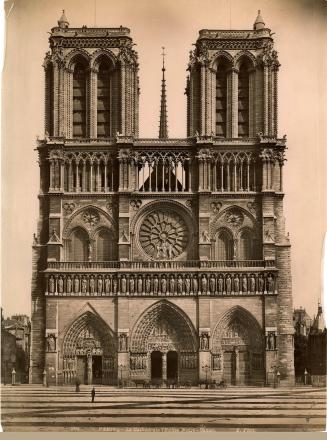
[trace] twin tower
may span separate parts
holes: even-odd
[[[75,383],[76,379],[87,384],[116,384],[120,380],[131,386],[140,382],[196,384],[202,381],[224,380],[233,384],[271,385],[279,375],[282,384],[292,384],[294,379],[292,305],[289,240],[285,233],[283,211],[283,169],[286,138],[277,137],[277,97],[279,64],[271,33],[259,13],[252,30],[201,30],[189,60],[187,84],[187,137],[182,139],[168,138],[165,82],[163,65],[159,138],[139,139],[138,113],[139,105],[138,60],[128,28],[70,28],[64,13],[50,36],[50,50],[45,57],[45,137],[38,141],[40,172],[40,215],[33,245],[31,382]]]

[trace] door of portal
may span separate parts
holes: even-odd
[[[87,357],[85,356],[77,356],[77,365],[76,378],[78,379],[81,384],[87,384]]]
[[[162,359],[162,353],[159,351],[153,351],[151,354],[151,380],[158,381],[162,379],[163,368],[161,367],[163,366]]]
[[[101,384],[102,382],[102,356],[92,356],[92,383],[95,384]]]
[[[170,381],[177,382],[178,380],[178,353],[175,351],[169,351],[167,354],[167,380]]]

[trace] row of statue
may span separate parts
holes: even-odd
[[[145,370],[147,367],[147,355],[132,355],[130,358],[130,366],[131,370]]]
[[[55,276],[51,275],[48,280],[48,292],[52,294],[72,293],[99,294],[149,294],[153,295],[160,294],[196,294],[201,293],[206,294],[210,293],[214,294],[249,293],[274,293],[276,289],[275,276],[270,273],[266,275],[258,274],[219,274],[184,275],[179,274],[147,275],[108,275],[104,276],[100,275],[81,276],[75,275],[65,275]]]

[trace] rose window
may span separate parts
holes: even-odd
[[[169,260],[178,257],[186,248],[188,241],[188,229],[182,217],[178,214],[167,211],[156,211],[149,214],[143,221],[140,227],[139,239],[142,249],[152,258],[160,260]]]
[[[84,222],[90,226],[94,226],[95,225],[99,222],[100,218],[98,213],[94,210],[87,210],[87,211],[83,213],[83,218]]]
[[[226,214],[226,221],[232,226],[237,227],[241,225],[243,223],[244,217],[241,211],[236,209],[230,209]]]

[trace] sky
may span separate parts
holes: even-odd
[[[182,137],[186,136],[186,101],[185,92],[188,57],[200,29],[251,29],[259,8],[266,24],[273,32],[281,66],[279,76],[279,136],[287,135],[287,160],[284,171],[284,210],[292,247],[293,307],[303,306],[311,316],[316,313],[318,301],[322,294],[322,262],[324,234],[327,229],[326,191],[327,61],[323,52],[327,39],[327,0],[86,0],[6,0],[5,4],[6,12],[6,25],[4,47],[4,65],[2,75],[2,279],[2,306],[6,317],[15,313],[30,313],[30,297],[32,254],[32,237],[36,229],[38,210],[39,170],[36,150],[36,136],[44,135],[44,75],[42,64],[48,45],[49,30],[56,25],[64,8],[71,27],[115,27],[124,26],[129,27],[139,55],[140,71],[140,137],[157,137],[159,121],[162,45],[166,48],[166,73],[169,137]]]

